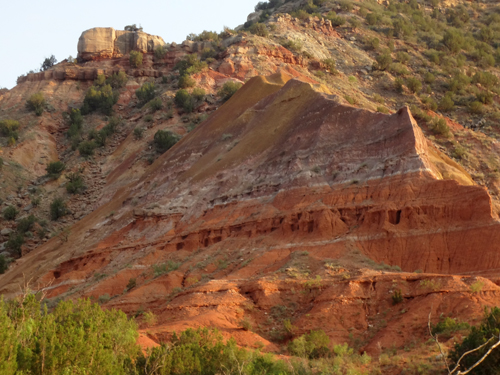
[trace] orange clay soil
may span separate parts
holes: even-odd
[[[148,168],[142,178],[116,190],[109,200],[73,226],[67,242],[56,237],[18,261],[16,266],[0,278],[0,293],[13,296],[24,278],[47,290],[49,298],[73,298],[88,296],[98,299],[108,308],[119,308],[130,314],[150,310],[158,316],[157,323],[143,331],[145,347],[168,338],[172,331],[199,326],[217,327],[243,345],[277,351],[287,338],[283,333],[283,320],[289,318],[298,329],[297,334],[320,328],[336,341],[356,343],[373,355],[390,346],[403,347],[427,338],[427,316],[432,310],[433,322],[442,314],[474,322],[481,318],[483,306],[498,305],[500,289],[495,283],[500,265],[500,226],[492,214],[491,201],[486,189],[475,185],[465,170],[427,142],[407,107],[389,116],[344,105],[324,87],[293,79],[286,73],[252,78],[237,94]],[[404,301],[393,306],[393,294],[400,290]],[[241,320],[248,320],[253,328],[243,331]],[[477,277],[474,273],[482,273],[489,278]],[[110,182],[119,177],[110,174]]]

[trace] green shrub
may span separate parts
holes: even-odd
[[[336,64],[335,60],[329,58],[322,61],[323,64],[326,69],[327,70],[332,74],[337,74],[338,72],[336,69]]]
[[[131,280],[130,278],[126,287],[127,292],[128,291],[136,287],[137,284],[136,279],[137,278],[131,278]]]
[[[489,72],[485,71],[478,71],[472,78],[472,83],[476,84],[478,83],[487,88],[491,88],[498,85],[499,83],[499,79],[493,74]]]
[[[478,326],[472,327],[468,336],[464,338],[461,343],[456,343],[454,349],[450,351],[449,358],[452,366],[454,367],[458,360],[465,353],[481,346],[490,340],[488,344],[480,350],[470,353],[461,360],[462,368],[469,368],[479,360],[488,351],[490,347],[498,341],[498,333],[500,329],[500,310],[497,306],[490,309],[485,308],[484,317],[482,323]],[[479,366],[475,368],[471,374],[481,375],[494,374],[500,366],[500,352],[494,349]]]
[[[429,125],[430,129],[436,134],[442,135],[448,138],[450,134],[450,130],[446,122],[443,118],[439,118],[435,117],[436,118],[433,118]]]
[[[50,214],[51,220],[55,221],[69,213],[69,211],[65,202],[62,198],[55,198],[50,205]]]
[[[396,53],[396,58],[400,63],[405,65],[409,63],[410,57],[408,53],[400,51]]]
[[[200,72],[208,67],[207,63],[199,60],[198,56],[195,54],[191,54],[186,56],[174,66],[174,70],[178,70],[180,77],[187,75],[191,75]]]
[[[108,77],[105,82],[110,85],[113,89],[118,89],[124,87],[128,80],[128,78],[125,72],[124,71],[120,71],[117,73],[115,73]]]
[[[182,90],[177,91],[174,100],[177,106],[183,108],[185,112],[190,113],[192,112],[194,108],[195,102],[194,98],[190,95],[188,91],[184,89],[180,89]]]
[[[183,89],[191,87],[193,87],[196,85],[196,81],[193,78],[188,75],[184,75],[179,78],[179,88],[183,88]]]
[[[350,17],[348,20],[349,24],[351,25],[352,29],[356,29],[360,27],[361,26],[361,22],[355,17]]]
[[[157,97],[153,99],[148,104],[152,111],[155,112],[163,108],[163,104],[161,98],[159,97]]]
[[[365,18],[368,24],[373,26],[378,24],[379,23],[381,19],[381,15],[377,13],[373,12],[372,13],[368,13]]]
[[[395,305],[400,303],[404,301],[401,290],[395,290],[392,295],[391,297],[392,299],[392,304]]]
[[[47,174],[50,178],[55,179],[59,178],[61,174],[65,169],[66,167],[64,163],[60,161],[55,161],[57,162],[51,162],[46,168]]]
[[[8,269],[8,264],[7,260],[4,255],[0,255],[0,274],[4,274]]]
[[[86,187],[84,183],[83,176],[78,172],[74,172],[70,173],[65,176],[68,181],[66,184],[66,189],[68,193],[73,194],[78,194],[84,191]]]
[[[137,140],[142,139],[145,129],[143,128],[135,128],[134,131],[134,138]]]
[[[440,101],[438,107],[441,111],[446,112],[451,111],[454,107],[455,104],[451,96],[449,95],[445,95]]]
[[[483,103],[479,101],[474,101],[469,104],[469,111],[474,114],[479,114],[483,113]]]
[[[375,50],[379,48],[380,42],[379,38],[375,38],[377,37],[370,39],[367,44],[369,48]]]
[[[1,121],[0,122],[0,136],[9,138],[14,137],[12,138],[18,139],[17,131],[19,127],[19,122],[14,120],[3,120]]]
[[[146,82],[140,88],[135,91],[136,95],[139,100],[141,105],[144,105],[156,97],[156,92],[154,83]]]
[[[97,147],[96,143],[92,141],[84,141],[79,144],[78,149],[79,152],[81,156],[85,157],[89,157],[93,155],[96,147]]]
[[[154,51],[154,56],[156,60],[160,60],[163,59],[168,51],[168,49],[164,46],[158,46]]]
[[[178,269],[180,265],[180,263],[169,260],[167,263],[157,264],[153,264],[153,269],[154,277],[157,277],[162,275],[167,274],[170,272]]]
[[[191,94],[193,98],[197,101],[201,101],[205,99],[206,94],[205,90],[201,88],[194,88]]]
[[[15,219],[18,213],[18,210],[13,206],[9,206],[5,208],[3,212],[3,218],[6,220],[11,221]]]
[[[480,91],[476,96],[477,100],[482,103],[487,105],[493,103],[493,95],[491,92],[487,91]]]
[[[352,11],[354,7],[352,2],[349,0],[341,0],[339,4],[342,11],[347,12],[348,12]]]
[[[434,83],[436,78],[432,73],[428,72],[426,72],[424,76],[424,82],[428,84],[430,84]]]
[[[103,114],[108,115],[112,115],[112,108],[119,98],[119,94],[113,91],[111,85],[107,84],[101,87],[97,86],[93,86],[88,90],[84,99],[83,105],[81,109],[81,114],[85,115],[95,111],[100,110]]]
[[[413,31],[413,28],[410,22],[405,19],[401,17],[399,17],[393,20],[393,33],[395,37],[402,38],[407,37],[411,35]]]
[[[212,48],[204,48],[201,53],[201,60],[204,61],[206,60],[215,58],[217,56],[217,52]]]
[[[18,257],[22,257],[22,246],[24,243],[24,235],[21,233],[12,233],[9,237],[9,239],[6,244],[6,248],[8,249],[14,254]]]
[[[36,221],[36,219],[34,215],[28,215],[30,216],[24,218],[19,221],[17,228],[17,232],[23,234],[24,234],[32,229]]]
[[[328,337],[323,330],[318,330],[316,331],[312,331],[308,334],[303,335],[295,339],[289,343],[288,348],[291,354],[299,357],[312,359],[316,358],[325,357],[329,355],[330,351],[329,347],[330,341]]]
[[[296,39],[294,40],[286,40],[281,43],[281,45],[289,50],[297,53],[301,51],[303,46],[302,41],[298,40],[300,39]]]
[[[249,29],[249,31],[253,34],[258,35],[256,36],[267,37],[269,34],[269,32],[266,25],[262,23],[257,22],[257,23],[252,24]]]
[[[218,94],[221,98],[225,101],[229,100],[242,86],[241,84],[233,81],[227,81],[219,91]]]
[[[40,71],[45,71],[49,69],[54,66],[57,62],[57,60],[54,55],[52,55],[48,58],[47,59],[46,57],[41,65]]]
[[[393,61],[390,51],[386,51],[381,54],[379,54],[376,58],[376,68],[379,70],[386,70],[391,65]]]
[[[346,21],[345,17],[339,16],[338,17],[334,11],[330,11],[326,16],[326,19],[330,20],[332,24],[333,27],[336,27],[344,25]]]
[[[171,132],[169,131],[159,130],[155,133],[153,142],[157,152],[162,153],[166,152],[168,150],[178,142],[178,137]]]
[[[141,52],[135,51],[131,51],[130,53],[129,60],[130,66],[133,68],[137,68],[141,66],[143,62],[143,55]]]
[[[0,301],[0,332],[2,332],[2,351],[0,355],[0,367],[3,374],[38,374],[42,375],[57,374],[126,374],[140,353],[140,349],[136,342],[138,336],[136,324],[127,318],[123,312],[115,310],[102,310],[98,305],[94,305],[88,300],[69,301],[61,302],[51,312],[40,304],[37,294],[27,292],[23,297],[8,301]]]
[[[450,335],[458,331],[463,330],[467,330],[471,327],[466,323],[460,323],[455,319],[448,317],[441,317],[439,322],[435,325],[432,326],[431,331],[433,335],[440,334]]]
[[[93,141],[96,147],[104,147],[106,143],[107,133],[103,130],[97,131],[96,129],[92,129],[89,133],[88,135],[88,139],[89,141]]]
[[[414,77],[409,77],[406,83],[406,84],[408,88],[412,93],[417,93],[421,91],[422,85],[419,79]]]
[[[423,104],[425,109],[435,111],[437,110],[438,106],[436,102],[432,97],[428,96],[426,97],[424,96],[419,99],[421,100]]]
[[[46,104],[45,98],[44,97],[42,93],[39,92],[30,96],[26,103],[26,108],[31,111],[34,111],[37,116],[41,116],[45,108]]]
[[[454,53],[458,53],[462,49],[465,42],[465,39],[462,32],[460,30],[452,28],[448,28],[444,33],[442,43],[450,52]]]

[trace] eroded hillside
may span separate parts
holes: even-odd
[[[6,273],[0,277],[0,293],[13,296],[24,279],[45,290],[53,303],[62,298],[88,297],[136,316],[150,310],[159,318],[152,327],[144,323],[144,335],[157,342],[167,339],[173,331],[195,326],[215,326],[240,344],[280,353],[289,337],[282,322],[289,318],[297,328],[295,336],[320,327],[332,338],[377,356],[399,349],[402,356],[385,365],[388,372],[436,354],[433,347],[416,345],[427,340],[427,319],[448,316],[473,323],[482,317],[483,307],[498,305],[499,256],[495,166],[499,162],[495,127],[475,131],[462,126],[463,110],[452,112],[455,122],[441,114],[415,107],[423,99],[405,90],[397,93],[392,86],[399,75],[393,70],[373,70],[378,54],[357,42],[378,30],[360,26],[333,26],[331,8],[340,12],[335,17],[361,18],[364,8],[376,12],[380,6],[364,1],[344,9],[344,3],[327,2],[309,18],[294,17],[305,5],[289,1],[262,18],[270,34],[261,36],[245,31],[193,36],[181,45],[148,44],[148,36],[133,38],[144,57],[140,67],[114,41],[82,47],[79,63],[65,61],[47,71],[20,77],[18,86],[0,96],[0,119],[19,121],[18,140],[3,148],[2,189],[3,209],[12,205],[20,211],[16,220],[2,220],[2,255],[14,259]],[[117,100],[108,116],[96,111],[85,115],[77,133],[72,109],[84,108],[90,90],[103,90],[108,83]],[[179,141],[166,152],[157,152],[157,130],[169,130]],[[26,99],[39,92],[48,100],[40,117],[25,109]],[[39,218],[25,233],[19,251],[12,251],[12,240],[29,214]],[[71,213],[52,221],[49,205],[55,197],[63,197]],[[87,187],[73,195],[66,191],[70,172],[81,175]],[[47,163],[59,159],[67,165],[64,173],[53,179],[45,176]],[[245,83],[226,103],[220,90],[227,81]],[[154,98],[145,105],[137,91],[154,82]],[[421,53],[416,46],[410,68],[417,69]],[[192,101],[179,101],[179,91],[184,85]],[[412,40],[395,39],[396,48],[409,48]],[[86,155],[84,146],[93,141],[93,154]],[[111,87],[120,76],[123,82]]]

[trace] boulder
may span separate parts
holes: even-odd
[[[78,46],[78,58],[84,60],[92,60],[98,58],[109,58],[113,57],[115,46],[116,34],[114,28],[93,28],[83,32],[79,39]]]
[[[85,61],[105,59],[116,57],[120,57],[134,50],[144,53],[151,53],[160,46],[167,46],[161,37],[152,35],[142,32],[115,30],[112,28],[94,28],[85,31],[81,34],[78,44],[78,57],[79,61]]]
[[[9,228],[5,228],[0,231],[0,235],[5,236],[7,236],[11,234],[12,232],[13,234],[13,230]]]

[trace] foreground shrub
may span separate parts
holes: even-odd
[[[26,103],[26,108],[31,111],[34,111],[37,116],[41,116],[45,108],[46,102],[44,97],[42,93],[39,92],[30,96]]]
[[[102,310],[98,305],[86,300],[60,302],[52,312],[42,307],[35,294],[27,294],[21,298],[10,301],[0,301],[0,337],[2,341],[2,350],[0,350],[0,372],[5,375],[21,374],[37,374],[41,375],[58,374],[126,374],[139,353],[139,348],[136,344],[137,328],[134,322],[128,319],[123,312],[114,310]]]
[[[308,358],[310,359],[322,357],[326,357],[330,351],[329,347],[330,341],[328,337],[323,330],[318,330],[316,331],[312,331],[308,334],[303,335],[295,339],[289,343],[288,348],[291,354],[304,358]]]
[[[154,140],[153,140],[155,148],[159,153],[163,153],[170,149],[170,148],[178,142],[178,137],[171,132],[170,131],[158,130],[154,136]]]
[[[497,306],[491,309],[485,308],[484,317],[482,322],[479,326],[471,328],[471,332],[460,344],[456,343],[454,349],[449,353],[449,358],[453,366],[465,352],[475,349],[484,344],[489,340],[491,340],[485,347],[466,356],[461,360],[462,368],[469,368],[475,363],[487,352],[490,347],[498,341],[498,333],[500,330],[500,310]],[[496,374],[500,366],[500,351],[496,349],[477,367],[469,374],[480,375]]]
[[[61,174],[64,170],[66,167],[64,163],[60,161],[55,161],[57,162],[51,162],[46,168],[47,174],[50,178],[55,179],[59,178]]]
[[[242,85],[243,84],[232,81],[227,81],[219,91],[218,94],[221,98],[225,101],[229,100],[242,86]]]
[[[143,61],[143,54],[140,52],[136,51],[130,51],[129,62],[131,66],[131,67],[136,68],[140,67],[142,65]]]

